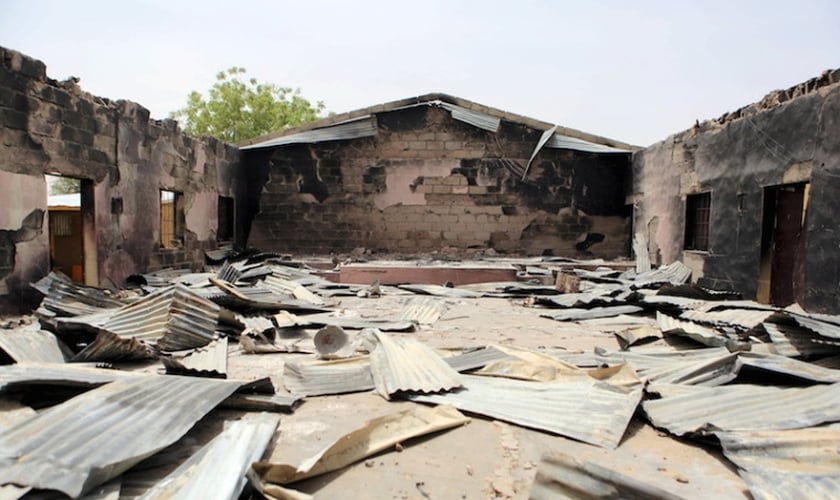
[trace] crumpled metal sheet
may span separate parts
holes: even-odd
[[[739,366],[737,354],[731,354],[726,348],[711,348],[683,351],[648,352],[638,353],[631,351],[610,351],[600,348],[595,348],[596,358],[599,362],[614,365],[629,363],[636,371],[640,378],[651,382],[659,383],[713,386],[725,384],[735,379],[738,373]]]
[[[64,275],[52,271],[51,274],[31,285],[45,296],[40,307],[61,315],[72,316],[97,312],[103,309],[111,309],[123,306],[124,303],[116,299],[106,291],[101,289],[77,284]]]
[[[420,294],[424,294],[436,296],[456,298],[478,298],[483,296],[484,294],[461,288],[427,284],[403,284],[398,286],[398,288],[411,291]]]
[[[429,347],[413,339],[392,337],[380,331],[371,331],[377,343],[370,355],[371,370],[375,387],[378,393],[386,399],[398,392],[421,392],[425,393],[451,390],[462,386],[461,376],[454,370],[437,354]]]
[[[835,424],[830,426],[787,430],[766,430],[747,432],[716,432],[727,458],[738,466],[739,473],[747,484],[753,497],[757,499],[798,498],[830,498],[836,496],[840,488],[840,454],[837,447],[840,442],[840,426]]]
[[[687,337],[700,343],[711,347],[724,346],[727,344],[728,338],[714,329],[697,324],[690,321],[682,321],[664,314],[657,312],[656,318],[659,327],[663,333],[670,334],[675,334]]]
[[[646,483],[641,479],[601,465],[593,462],[580,460],[568,455],[554,454],[542,458],[529,497],[533,500],[554,500],[560,498],[607,498],[616,499],[620,498],[635,499],[652,498],[674,500],[682,498],[663,489]]]
[[[445,311],[445,305],[440,300],[436,300],[430,297],[415,297],[408,300],[398,315],[398,320],[403,321],[408,321],[423,325],[430,325],[436,322]]]
[[[817,334],[811,330],[794,325],[781,324],[766,322],[762,324],[778,354],[790,357],[830,355],[840,353],[840,340],[827,337]]]
[[[118,380],[87,392],[42,412],[36,417],[5,431],[0,437],[0,484],[11,483],[45,489],[54,489],[71,496],[78,496],[119,475],[130,467],[179,439],[193,424],[237,389],[241,384],[193,377],[138,376]]]
[[[508,360],[515,360],[516,358],[492,346],[490,346],[451,356],[442,358],[446,363],[455,370],[459,372],[464,372],[483,367],[486,365],[495,361]]]
[[[550,432],[598,446],[612,449],[618,446],[642,396],[642,390],[626,390],[587,378],[561,383],[551,382],[543,383],[490,377],[463,375],[464,389],[443,394],[415,394],[407,397],[414,401],[438,404],[450,404],[464,411],[483,415],[526,427]]]
[[[326,303],[323,298],[309,290],[308,288],[298,282],[286,279],[273,275],[268,275],[261,281],[262,285],[271,290],[279,294],[285,294],[298,300],[318,306],[324,306]]]
[[[145,492],[140,498],[143,500],[176,498],[201,500],[213,498],[237,499],[247,482],[246,474],[253,463],[260,460],[276,430],[280,418],[277,414],[263,413],[247,414],[238,420],[225,422],[223,431],[177,468]]]
[[[757,369],[773,372],[815,382],[826,383],[833,383],[840,382],[840,371],[801,361],[780,355],[764,353],[741,352],[737,354],[742,365]]]
[[[175,285],[155,292],[117,311],[104,322],[102,328],[123,337],[134,338],[155,345],[163,350],[181,350],[204,346],[215,338],[215,330],[219,315],[219,306],[201,297],[182,285]]]
[[[93,387],[105,384],[119,379],[144,376],[137,373],[124,371],[93,368],[85,366],[78,366],[73,364],[33,363],[28,362],[10,365],[0,366],[0,393],[13,386],[50,384],[79,387]]]
[[[596,307],[589,309],[577,309],[573,308],[563,310],[559,313],[541,314],[541,316],[559,321],[572,321],[585,320],[610,317],[626,314],[632,314],[642,311],[641,307],[629,305],[622,305],[618,306]]]
[[[153,358],[157,355],[151,347],[133,337],[122,337],[106,330],[100,330],[95,340],[71,358],[71,362],[133,361]]]
[[[284,372],[283,383],[287,390],[294,395],[303,396],[314,396],[366,391],[374,389],[374,385],[368,356],[361,357],[326,361],[289,361],[284,364]]]
[[[184,355],[162,356],[161,360],[168,374],[219,378],[227,378],[228,348],[228,339],[224,337],[213,341],[207,345],[196,349]]]
[[[374,328],[384,331],[413,331],[416,326],[413,321],[403,320],[396,320],[369,318],[364,318],[349,316],[338,316],[332,313],[321,313],[302,316],[295,316],[298,326],[312,327],[336,326],[347,329],[360,329]]]
[[[58,339],[50,332],[39,329],[37,324],[32,324],[24,327],[8,330],[0,328],[0,349],[16,362],[64,363],[65,359]]]
[[[267,461],[254,464],[254,469],[263,481],[286,484],[312,477],[339,469],[413,438],[420,436],[453,428],[467,423],[470,419],[451,407],[443,406],[428,408],[415,404],[414,407],[372,419],[359,428],[343,436],[300,464],[273,463],[270,457]]]
[[[768,311],[744,309],[723,309],[725,310],[712,311],[708,312],[695,310],[683,312],[680,316],[683,319],[698,323],[703,323],[720,327],[730,326],[739,328],[743,330],[749,330],[755,328],[768,318],[773,315],[773,311]]]
[[[686,266],[680,261],[676,261],[672,263],[647,272],[635,274],[633,280],[636,284],[645,285],[660,283],[668,283],[678,285],[686,283],[691,278],[691,269]]]
[[[742,384],[707,387],[680,385],[658,385],[648,389],[663,395],[661,399],[645,401],[642,406],[653,424],[677,435],[692,433],[708,434],[714,431],[792,429],[809,427],[823,423],[840,421],[840,383],[826,385],[817,385],[807,388],[762,386]]]

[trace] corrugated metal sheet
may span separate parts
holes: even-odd
[[[713,329],[688,321],[682,321],[664,314],[657,312],[657,323],[662,332],[668,334],[676,334],[684,336],[708,346],[714,347],[726,345],[728,339],[721,333]]]
[[[246,474],[252,464],[260,459],[274,434],[281,418],[274,414],[264,413],[246,414],[239,420],[225,422],[223,431],[200,450],[141,496],[145,500],[170,498],[204,500],[213,498],[228,499],[238,498],[247,481]]]
[[[464,372],[483,367],[491,362],[505,360],[513,360],[517,358],[491,346],[456,355],[443,358],[446,363],[455,370],[459,372]]]
[[[369,358],[365,357],[328,361],[306,362],[289,361],[285,363],[283,382],[286,389],[294,395],[303,396],[314,396],[366,391],[374,389]]]
[[[58,339],[50,332],[38,329],[37,323],[12,330],[0,329],[0,347],[9,357],[18,362],[64,363],[65,361]]]
[[[833,498],[840,490],[840,454],[837,447],[840,442],[840,426],[835,425],[824,427],[788,430],[717,433],[726,457],[737,465],[754,498],[759,499],[794,498]]]
[[[49,384],[81,387],[96,386],[108,383],[119,379],[142,376],[136,373],[122,371],[93,368],[68,364],[38,363],[18,363],[13,365],[0,366],[0,393],[11,386],[18,386],[36,384]]]
[[[449,111],[453,119],[460,121],[490,132],[497,133],[501,120],[497,117],[484,113],[446,102],[442,101],[432,101],[430,104],[441,107]]]
[[[45,295],[41,305],[48,310],[64,315],[75,315],[95,313],[103,309],[109,309],[124,306],[123,302],[118,301],[101,289],[79,285],[73,282],[66,276],[51,272],[48,276],[32,285],[36,289]]]
[[[604,383],[586,379],[563,383],[543,383],[513,380],[501,378],[463,375],[465,389],[455,392],[430,395],[410,395],[409,400],[439,404],[450,404],[462,410],[483,415],[530,428],[551,432],[609,449],[617,447],[641,398],[642,390],[626,391]]]
[[[394,320],[340,316],[336,316],[331,313],[324,313],[302,316],[298,316],[300,326],[313,327],[336,326],[347,329],[358,329],[375,328],[384,331],[413,331],[416,326],[414,322],[405,320]]]
[[[198,348],[183,356],[164,356],[160,358],[167,372],[172,374],[218,378],[226,378],[227,374],[228,354],[228,339],[224,337],[214,341],[203,347]]]
[[[673,500],[682,498],[658,487],[646,483],[640,479],[616,470],[591,462],[576,459],[568,455],[557,454],[544,457],[540,463],[529,497],[533,500],[554,500],[560,498],[583,498],[638,499],[651,498]]]
[[[218,289],[211,288],[194,290],[200,296],[224,307],[239,310],[265,310],[269,311],[286,310],[325,311],[324,307],[307,302],[289,298],[287,294],[280,294],[266,286],[260,285],[238,287],[214,278],[210,280]]]
[[[636,274],[633,281],[638,284],[669,283],[677,285],[686,283],[691,276],[691,270],[679,261],[676,261],[670,264],[648,272]]]
[[[120,474],[135,464],[179,439],[198,420],[237,389],[238,384],[228,382],[188,377],[141,376],[118,380],[78,396],[42,412],[35,418],[5,431],[0,436],[0,482],[57,490],[72,496],[78,496]]]
[[[793,314],[789,316],[798,324],[802,327],[815,332],[822,336],[836,339],[840,339],[840,326],[832,323],[828,323],[815,318],[796,314]]]
[[[369,115],[331,126],[309,130],[279,137],[239,148],[242,150],[247,150],[274,147],[292,144],[301,144],[354,139],[375,136],[377,132],[376,119]]]
[[[662,399],[646,401],[642,406],[653,424],[678,435],[696,432],[706,434],[714,430],[763,430],[804,428],[827,422],[840,421],[840,383],[803,388],[793,387],[788,388],[750,385],[728,385],[716,387],[706,387],[675,385],[656,386],[655,391],[663,395]]]
[[[378,342],[370,355],[372,376],[376,390],[386,399],[398,392],[436,392],[449,390],[462,386],[461,376],[447,364],[443,359],[427,346],[413,339],[392,337],[380,331],[373,331],[372,334]]]
[[[726,309],[712,312],[696,311],[697,310],[683,312],[679,317],[690,321],[718,326],[732,326],[747,330],[754,328],[763,322],[769,317],[773,315],[773,311],[767,311],[743,309]]]
[[[237,393],[230,396],[222,403],[222,407],[251,411],[284,412],[292,411],[295,405],[300,401],[300,397],[283,394],[253,394]]]
[[[757,369],[778,373],[816,382],[827,383],[833,383],[840,382],[840,371],[797,360],[781,355],[746,352],[741,352],[737,354],[743,366],[748,366]]]
[[[657,383],[714,386],[725,384],[736,378],[739,366],[736,354],[731,354],[726,348],[713,348],[684,351],[674,351],[638,353],[630,351],[612,351],[596,348],[596,359],[601,363],[612,365],[628,363],[635,369],[640,378]]]
[[[564,310],[558,313],[542,314],[540,316],[560,321],[573,321],[600,318],[609,317],[625,314],[631,314],[642,311],[640,307],[628,305],[623,305],[619,306],[597,307],[590,309],[579,309],[573,308]]]
[[[483,294],[465,289],[426,284],[405,284],[401,285],[398,285],[398,288],[411,291],[417,293],[438,296],[456,298],[478,298],[483,296]]]
[[[555,133],[546,144],[546,147],[558,149],[567,149],[571,150],[595,153],[631,153],[631,151],[595,143],[581,139]]]
[[[215,337],[215,328],[218,320],[219,306],[197,295],[183,285],[176,285],[156,292],[134,303],[119,310],[106,321],[103,328],[122,337],[135,338],[149,343],[153,343],[163,350],[181,350],[204,346]]]
[[[279,294],[286,294],[298,300],[320,306],[326,305],[324,299],[312,292],[304,286],[297,282],[271,275],[264,278],[262,282],[263,286]]]
[[[121,337],[117,334],[106,331],[100,331],[94,341],[92,342],[73,357],[71,361],[76,362],[92,362],[107,361],[109,362],[139,360],[154,358],[156,354],[150,346],[140,341],[133,337]]]
[[[774,349],[781,355],[792,357],[828,355],[840,353],[840,341],[838,340],[816,334],[812,331],[798,326],[766,322],[762,325],[772,341]]]
[[[438,300],[427,297],[417,297],[408,300],[398,316],[398,320],[414,322],[421,325],[430,325],[436,322],[445,311],[445,305]]]

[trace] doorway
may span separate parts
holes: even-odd
[[[758,301],[779,306],[785,306],[802,301],[804,289],[805,227],[810,187],[809,183],[796,183],[765,188],[763,213],[760,272],[757,297]]]
[[[48,222],[50,266],[51,270],[58,271],[66,275],[76,282],[92,285],[98,285],[98,277],[96,267],[96,251],[94,226],[93,185],[92,181],[57,175],[46,175],[48,191]]]

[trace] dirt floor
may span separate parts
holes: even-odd
[[[321,498],[431,498],[435,499],[528,498],[542,455],[560,452],[612,467],[685,498],[749,498],[745,484],[719,451],[669,436],[635,417],[616,451],[474,415],[468,425],[406,442],[402,450],[386,452],[338,471],[290,485],[294,488]],[[523,300],[487,298],[471,299],[435,298],[446,303],[448,311],[433,325],[412,333],[391,333],[413,337],[437,348],[458,349],[496,344],[533,348],[559,347],[574,352],[591,352],[595,346],[618,349],[614,335],[574,324],[539,317],[545,310],[523,306]],[[386,400],[372,392],[307,398],[292,414],[282,417],[271,458],[294,464],[304,460],[347,432],[374,418],[418,403]],[[270,375],[278,388],[282,386],[283,360],[315,356],[308,354],[245,354],[236,346],[229,357],[229,377],[248,378]],[[378,298],[341,297],[339,307],[369,317],[390,317],[400,309],[405,296],[385,296]]]

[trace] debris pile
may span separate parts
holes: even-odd
[[[731,463],[755,498],[826,495],[840,487],[836,445],[840,427],[840,317],[807,313],[797,306],[778,308],[686,284],[691,272],[679,262],[656,269],[554,258],[519,260],[520,281],[456,286],[415,283],[396,285],[334,283],[300,262],[264,254],[231,261],[213,253],[205,273],[169,270],[131,278],[132,288],[110,291],[80,285],[55,272],[33,285],[45,297],[32,318],[7,322],[0,331],[0,423],[0,483],[4,499],[49,492],[72,496],[236,498],[246,494],[272,498],[302,498],[324,486],[305,479],[352,467],[382,467],[388,450],[401,451],[420,435],[444,446],[450,434],[467,433],[470,420],[512,423],[519,433],[571,440],[618,456],[640,428],[651,427]],[[685,496],[690,477],[682,475],[671,485],[611,464],[568,454],[567,447],[540,444],[540,463],[510,458],[513,469],[498,469],[480,496]],[[523,318],[523,327],[546,330],[541,346],[511,336],[484,343],[453,326],[459,320],[474,321],[479,329],[512,314]],[[305,455],[292,456],[304,422],[284,427],[310,405],[318,406],[319,419],[338,418],[336,429],[300,448]],[[345,415],[331,415],[325,403],[356,393],[375,399]],[[561,331],[591,343],[588,350],[563,345]],[[462,314],[472,304],[488,304],[488,319]],[[431,481],[417,481],[410,495],[430,496]],[[508,431],[503,457],[522,453]],[[465,463],[470,477],[480,464]]]

